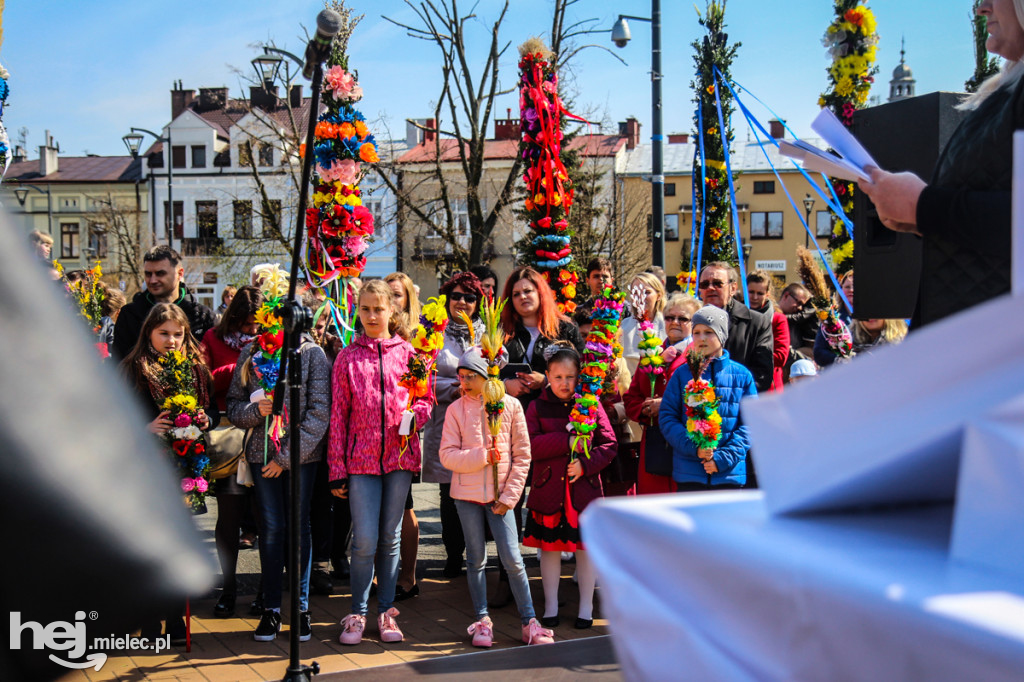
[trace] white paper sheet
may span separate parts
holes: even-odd
[[[829,109],[822,109],[811,125],[812,129],[832,148],[841,155],[844,159],[862,170],[869,166],[878,166],[866,149],[860,143]]]
[[[779,152],[783,155],[798,161],[805,170],[812,172],[819,173],[853,182],[857,182],[870,179],[867,173],[855,165],[827,151],[819,149],[799,140],[793,143],[786,140],[779,140]]]

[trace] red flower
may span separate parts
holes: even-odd
[[[266,332],[259,337],[258,342],[261,349],[270,356],[280,350],[283,343],[284,333],[282,329],[274,333]]]
[[[328,209],[325,220],[321,224],[321,229],[325,237],[337,237],[343,230],[347,229],[349,220],[349,212],[342,206],[335,204]]]
[[[205,451],[205,447],[202,442],[196,442],[195,447],[195,453],[198,455],[202,455]]]
[[[374,230],[374,222],[373,215],[369,210],[362,206],[356,206],[353,210],[349,224],[349,228],[357,235],[371,235]]]
[[[316,228],[319,222],[319,209],[311,207],[306,209],[306,226],[309,228]]]
[[[190,446],[190,441],[184,440],[177,440],[172,442],[172,449],[178,456],[183,457],[187,454]]]

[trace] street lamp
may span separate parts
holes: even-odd
[[[49,185],[44,189],[34,185],[21,183],[13,190],[20,206],[24,207],[30,189],[47,194],[48,233],[51,238],[53,237],[52,220],[53,213],[52,208],[52,199]]]
[[[284,50],[268,46],[263,46],[263,54],[251,60],[259,78],[268,92],[273,83],[277,79],[283,62],[285,69],[284,83],[289,85],[293,79],[290,63],[284,57],[298,65],[299,69],[296,73],[300,72],[305,62],[294,54]]]
[[[142,133],[151,135],[155,140],[164,144],[167,150],[168,192],[167,210],[165,211],[166,229],[166,237],[168,246],[173,249],[174,208],[172,187],[173,179],[173,158],[171,136],[171,130],[168,125],[166,138],[152,131],[142,128],[132,127],[130,133],[123,136],[122,138],[133,159],[137,159],[143,138]],[[156,232],[155,215],[154,216],[154,236]]]
[[[611,31],[612,42],[619,48],[625,47],[631,38],[628,19],[651,23],[652,29],[651,47],[652,53],[651,79],[652,83],[652,223],[653,230],[652,251],[652,261],[654,266],[665,267],[664,240],[664,190],[663,157],[661,73],[661,21],[660,0],[651,0],[651,17],[647,18],[620,14]]]
[[[815,201],[810,194],[806,194],[803,204],[805,209],[806,216],[807,230],[805,230],[805,248],[809,248],[810,222],[811,215],[815,204]],[[816,242],[817,244],[817,234],[815,231]]]

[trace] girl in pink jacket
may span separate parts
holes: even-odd
[[[408,399],[408,390],[398,384],[415,349],[397,333],[402,320],[391,290],[381,279],[365,283],[358,295],[358,314],[364,331],[338,355],[333,372],[333,399],[328,449],[329,475],[333,495],[350,500],[353,533],[351,568],[352,611],[342,622],[343,630],[338,640],[343,644],[359,644],[365,627],[369,592],[374,573],[374,555],[379,558],[378,592],[380,637],[383,642],[400,642],[404,637],[395,620],[399,612],[393,606],[399,563],[400,528],[413,474],[420,470],[420,448],[415,426],[427,423],[432,408],[426,398],[417,398],[412,404],[413,420],[408,439],[403,443],[400,428]]]
[[[442,465],[452,471],[451,494],[458,512],[466,542],[467,581],[477,620],[468,629],[474,646],[491,647],[493,640],[493,627],[488,611],[484,570],[487,558],[484,524],[488,525],[494,538],[500,560],[505,567],[522,622],[522,641],[528,644],[553,643],[553,633],[540,625],[535,616],[528,580],[519,548],[518,535],[512,511],[522,494],[530,467],[530,441],[522,406],[516,398],[506,395],[497,438],[492,441],[482,394],[487,374],[487,364],[479,347],[472,347],[461,356],[457,372],[463,395],[449,406],[443,427],[439,456]],[[498,489],[494,487],[494,467],[497,471]]]

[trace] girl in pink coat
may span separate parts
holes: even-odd
[[[405,443],[399,431],[408,402],[408,391],[398,383],[416,350],[397,333],[402,321],[391,290],[382,280],[373,280],[362,286],[358,298],[358,313],[364,332],[339,354],[334,366],[333,399],[328,449],[329,477],[334,496],[349,499],[353,526],[351,570],[352,612],[342,620],[343,631],[338,640],[343,644],[359,644],[365,627],[369,592],[374,573],[374,555],[379,558],[378,593],[378,626],[382,642],[402,642],[403,634],[394,618],[400,614],[393,606],[399,563],[400,528],[413,474],[420,470],[420,450],[416,427],[426,423],[432,410],[427,398],[416,398],[412,404],[413,424]]]
[[[466,542],[467,563],[467,580],[477,620],[468,629],[474,646],[491,647],[493,640],[493,627],[488,611],[484,571],[487,559],[484,523],[488,525],[494,538],[499,557],[506,570],[522,623],[522,641],[528,644],[553,643],[552,632],[542,627],[535,616],[528,580],[519,548],[517,529],[512,512],[523,492],[530,466],[530,441],[522,406],[516,398],[506,395],[497,438],[492,441],[482,394],[487,374],[487,363],[478,347],[472,347],[460,357],[457,373],[463,395],[448,407],[443,427],[439,456],[442,465],[452,471],[451,494],[458,512]],[[494,487],[494,470],[497,466],[498,491]]]

